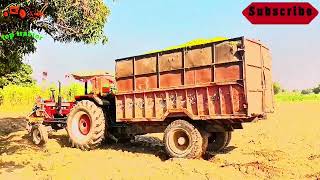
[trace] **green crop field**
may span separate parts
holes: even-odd
[[[42,87],[39,85],[37,85],[26,87],[14,85],[9,85],[0,90],[0,112],[19,112],[22,114],[29,112],[32,108],[35,102],[36,98],[40,96],[44,99],[49,99],[51,95],[50,89],[55,89],[55,96],[57,99],[58,93],[58,87],[55,85],[51,85],[48,87]],[[75,96],[84,94],[84,86],[78,83],[74,83],[67,86],[63,86],[61,90],[62,98],[63,96],[63,101],[73,101]]]
[[[320,94],[302,94],[298,92],[283,92],[276,95],[275,96],[275,101],[278,102],[294,102],[311,101],[319,101],[320,103]]]
[[[40,96],[44,99],[49,99],[51,94],[50,90],[51,88],[55,89],[55,97],[57,97],[58,90],[57,86],[54,85],[44,88],[39,85],[37,85],[26,87],[14,85],[9,85],[0,90],[0,112],[18,112],[22,114],[28,113],[32,108],[35,102],[35,99]],[[320,94],[308,94],[304,95],[300,93],[288,92],[281,92],[275,96],[275,102],[297,102],[316,101],[320,101]],[[82,95],[84,92],[84,88],[82,84],[78,83],[74,83],[67,86],[62,86],[62,96],[64,101],[74,101],[74,96],[78,95]]]

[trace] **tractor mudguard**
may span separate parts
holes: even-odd
[[[102,99],[96,96],[93,96],[93,100],[99,105],[102,106],[103,104],[103,103]]]
[[[94,102],[101,106],[105,106],[110,104],[110,102],[106,100],[102,99],[101,98],[97,96],[93,96],[93,98]]]

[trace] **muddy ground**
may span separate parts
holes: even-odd
[[[18,117],[14,114],[0,118],[0,179],[140,179],[237,179],[320,179],[320,120],[319,115],[320,103],[302,102],[304,103],[282,103],[277,105],[277,111],[267,120],[246,124],[243,130],[236,130],[233,134],[233,138],[229,146],[222,152],[218,154],[208,153],[202,160],[171,159],[166,156],[162,142],[162,134],[153,134],[146,136],[137,136],[134,142],[123,144],[110,144],[104,145],[99,149],[85,152],[77,149],[71,148],[65,130],[53,134],[46,147],[42,148],[33,145],[28,138],[27,132],[23,130],[25,121],[23,117]]]

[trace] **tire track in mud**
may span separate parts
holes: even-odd
[[[280,168],[278,168],[274,166],[268,165],[265,163],[257,161],[255,161],[251,162],[242,164],[237,164],[231,163],[233,164],[227,164],[220,167],[226,167],[230,166],[239,171],[245,174],[252,175],[262,178],[274,178],[279,177],[284,174],[284,170]]]
[[[259,150],[254,150],[251,152],[239,152],[244,158],[239,162],[236,160],[231,159],[227,157],[214,157],[209,161],[215,164],[222,168],[226,168],[230,167],[246,175],[253,176],[257,178],[265,178],[270,179],[275,178],[279,178],[286,173],[292,173],[283,168],[278,167],[275,163],[288,157],[286,153],[280,150],[274,150],[263,149]],[[248,157],[248,159],[245,158]]]

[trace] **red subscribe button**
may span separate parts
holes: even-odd
[[[242,14],[253,24],[309,24],[318,14],[317,9],[307,2],[252,2],[248,7],[243,10]]]

